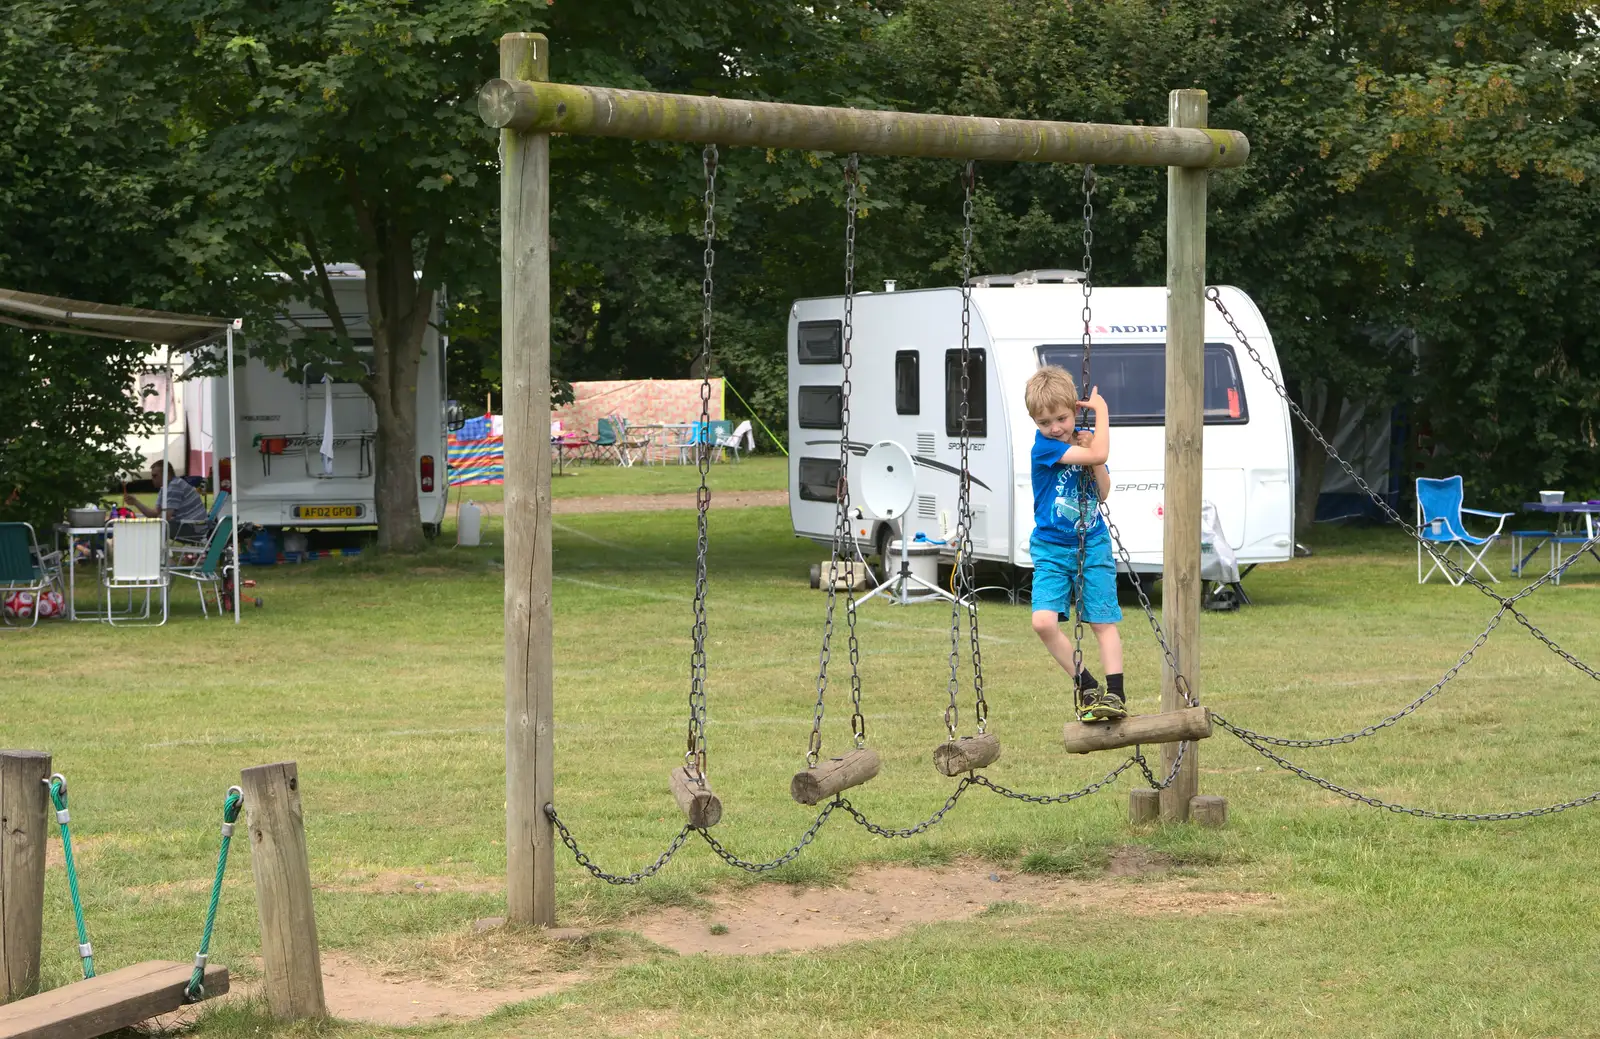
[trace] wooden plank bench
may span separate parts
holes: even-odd
[[[182,1008],[185,1004],[184,992],[192,975],[193,965],[168,961],[148,961],[0,1006],[0,1039],[91,1039]],[[207,999],[226,993],[230,984],[226,968],[219,966],[207,966],[203,983]]]

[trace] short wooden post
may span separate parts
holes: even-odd
[[[0,750],[0,1002],[31,994],[38,985],[42,945],[45,867],[50,818],[47,782],[52,770],[50,754],[21,750]]]
[[[1162,613],[1165,632],[1179,673],[1163,672],[1162,711],[1175,712],[1190,706],[1179,693],[1178,674],[1199,702],[1200,523],[1202,506],[1204,338],[1207,170],[1169,166],[1168,177],[1166,418]],[[1190,741],[1181,769],[1169,787],[1161,792],[1161,816],[1166,821],[1186,821],[1191,799],[1198,791],[1198,747]],[[1169,126],[1205,128],[1208,119],[1207,94],[1202,89],[1173,90],[1169,97]],[[1163,775],[1170,770],[1182,744],[1173,743],[1162,747]]]
[[[502,366],[505,463],[505,642],[507,918],[511,923],[547,927],[555,925],[554,831],[544,806],[554,802],[553,737],[553,638],[549,420],[550,416],[549,165],[549,135],[508,130],[501,132]],[[542,34],[512,33],[500,38],[501,77],[535,82],[548,80],[549,41]]]
[[[1225,797],[1211,795],[1196,795],[1190,801],[1190,819],[1198,825],[1217,828],[1227,825],[1227,802]]]
[[[1129,822],[1135,825],[1144,825],[1158,822],[1160,809],[1159,792],[1152,788],[1135,788],[1130,791],[1129,804]]]
[[[297,767],[292,761],[247,768],[241,772],[260,925],[265,991],[271,1013],[282,1020],[325,1017],[327,1013],[320,969],[320,959]]]

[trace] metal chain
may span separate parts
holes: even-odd
[[[943,805],[930,816],[912,826],[899,829],[887,828],[872,822],[847,799],[841,796],[836,799],[835,804],[846,812],[860,825],[868,831],[878,836],[888,838],[909,838],[920,834],[941,822],[945,815],[956,805],[967,788],[974,783],[974,779],[970,775],[960,780],[956,788]]]
[[[669,845],[651,865],[631,874],[621,875],[609,873],[594,864],[588,855],[581,850],[576,840],[560,818],[552,804],[546,804],[544,808],[546,817],[551,821],[563,843],[573,853],[577,863],[597,878],[613,885],[634,885],[656,874],[669,862],[688,840],[693,828],[686,824]]]
[[[967,612],[970,656],[974,672],[975,720],[979,734],[986,732],[987,704],[984,696],[973,555],[970,465],[970,418],[971,311],[975,162],[968,160],[963,173],[963,216],[961,282],[962,304],[960,354],[960,397],[958,410],[959,456],[957,527],[954,540],[956,551],[952,584],[956,598],[952,601],[951,612],[948,695],[949,701],[944,717],[950,741],[956,740],[959,718],[960,626],[963,607]]]
[[[1218,724],[1241,737],[1283,747],[1316,748],[1352,742],[1373,734],[1398,722],[1416,711],[1433,697],[1471,661],[1503,619],[1513,608],[1510,604],[1528,596],[1560,573],[1563,567],[1553,569],[1507,599],[1495,613],[1486,627],[1450,668],[1426,692],[1397,712],[1361,729],[1331,737],[1307,739],[1290,739],[1263,734],[1234,724],[1224,717],[1213,713],[1211,718]]]
[[[968,778],[971,783],[984,786],[996,793],[1007,798],[1035,804],[1056,804],[1067,803],[1095,793],[1116,781],[1125,772],[1135,764],[1135,759],[1130,757],[1100,779],[1080,789],[1063,794],[1047,795],[1037,795],[1018,792],[992,781],[982,774],[974,774]]]
[[[1428,551],[1429,555],[1448,571],[1453,573],[1485,595],[1506,607],[1515,619],[1537,639],[1575,668],[1600,682],[1600,672],[1567,651],[1535,625],[1513,605],[1526,591],[1507,597],[1490,588],[1428,542],[1417,528],[1407,521],[1359,475],[1351,464],[1343,459],[1303,409],[1297,404],[1274,372],[1266,363],[1221,300],[1219,291],[1214,285],[1205,289],[1205,297],[1215,306],[1234,335],[1286,405],[1329,456],[1388,518]],[[1575,556],[1600,544],[1600,535],[1588,541]],[[1534,584],[1543,583],[1544,578]]]
[[[1077,471],[1077,514],[1075,522],[1078,544],[1073,642],[1073,678],[1075,703],[1080,712],[1083,707],[1082,689],[1084,624],[1082,616],[1086,584],[1087,543],[1089,532],[1087,515],[1089,503],[1088,483],[1093,477],[1092,467],[1078,466]],[[1081,187],[1083,196],[1082,217],[1083,277],[1080,283],[1083,300],[1081,313],[1082,327],[1081,344],[1082,348],[1079,395],[1088,392],[1092,373],[1091,357],[1092,349],[1092,293],[1093,198],[1097,182],[1093,164],[1086,164],[1083,170]],[[1077,405],[1074,401],[1073,425],[1076,431]]]
[[[1399,814],[1445,821],[1478,822],[1503,821],[1543,816],[1594,803],[1600,800],[1600,791],[1567,801],[1532,809],[1489,813],[1465,813],[1443,812],[1402,805],[1359,793],[1316,775],[1286,759],[1262,744],[1230,729],[1245,743],[1267,758],[1288,771],[1330,792],[1351,800]]]
[[[1103,501],[1100,506],[1101,515],[1105,519],[1114,548],[1132,582],[1143,612],[1164,655],[1167,666],[1175,676],[1175,687],[1183,701],[1190,707],[1200,706],[1186,678],[1179,670],[1174,653],[1167,641],[1148,594],[1145,590],[1138,572],[1134,567],[1129,553],[1121,541],[1119,532],[1112,520],[1108,505]]]
[[[815,819],[798,841],[782,854],[775,858],[764,862],[755,862],[743,859],[726,849],[711,833],[709,829],[700,829],[700,835],[717,855],[730,865],[750,873],[758,874],[772,871],[795,859],[808,846],[812,843],[839,803],[837,799],[824,806]]]
[[[837,586],[841,557],[845,560],[848,645],[852,672],[853,730],[858,748],[864,744],[865,732],[860,705],[859,649],[856,635],[854,581],[855,552],[846,546],[852,541],[849,516],[849,441],[855,256],[854,251],[859,167],[858,156],[852,154],[846,162],[844,173],[846,188],[845,287],[841,339],[842,378],[840,387],[841,417],[839,468],[837,476],[835,522],[827,581],[825,614],[816,688],[813,723],[805,758],[809,768],[820,759],[822,744],[821,727],[824,719]]]
[[[709,143],[703,151],[704,189],[702,315],[701,351],[699,360],[702,370],[700,393],[701,408],[696,449],[698,461],[696,579],[692,611],[689,711],[685,761],[688,773],[703,787],[707,784],[708,756],[706,734],[707,707],[706,692],[707,655],[706,650],[707,624],[706,612],[709,490],[708,477],[710,458],[710,417],[713,302],[715,250],[715,197],[718,156],[717,146]]]
[[[853,152],[846,161],[845,174],[847,188],[846,215],[845,291],[841,351],[842,376],[841,385],[841,483],[845,485],[840,499],[848,503],[848,487],[846,461],[849,451],[851,381],[856,230],[859,188],[859,156]],[[846,567],[846,616],[852,710],[850,722],[855,746],[858,750],[865,746],[865,722],[861,707],[860,653],[856,625],[855,567],[857,554],[852,548]],[[842,533],[850,537],[849,516],[846,511]]]

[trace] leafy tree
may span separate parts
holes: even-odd
[[[151,83],[116,61],[117,49],[100,41],[86,12],[60,3],[8,0],[0,5],[0,186],[0,286],[83,299],[185,308],[194,303],[181,269],[165,244],[181,215],[185,197],[174,187],[180,160],[166,145],[165,121],[170,111]],[[37,333],[0,325],[0,519],[27,519],[39,527],[60,520],[63,508],[99,496],[134,460],[123,444],[143,420],[143,410],[132,394],[133,376],[149,346],[97,338]]]

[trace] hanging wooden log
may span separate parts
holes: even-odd
[[[791,795],[794,800],[804,805],[814,805],[844,790],[863,784],[878,774],[880,763],[878,753],[869,747],[849,751],[842,756],[821,761],[816,765],[795,774],[791,782]]]
[[[934,750],[933,757],[936,770],[947,777],[955,777],[990,765],[999,758],[1001,749],[997,736],[992,733],[982,733],[942,743]]]
[[[1150,715],[1136,715],[1117,721],[1096,723],[1068,722],[1064,728],[1064,744],[1069,753],[1085,753],[1140,744],[1158,744],[1209,738],[1212,729],[1209,711],[1202,706]]]
[[[723,811],[720,801],[707,785],[703,785],[684,765],[672,770],[670,778],[671,791],[680,808],[688,819],[689,825],[697,829],[709,828],[719,822]]]

